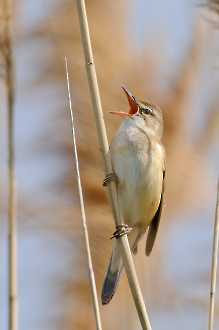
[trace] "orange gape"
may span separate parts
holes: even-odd
[[[129,91],[123,86],[122,87],[122,88],[126,94],[126,96],[127,96],[130,107],[129,114],[131,115],[135,114],[138,110],[138,106],[135,99]]]
[[[119,111],[110,111],[111,114],[115,114],[120,116],[123,117],[131,117],[137,113],[139,109],[139,107],[134,96],[123,86],[122,87],[127,97],[130,107],[130,108],[129,112]]]

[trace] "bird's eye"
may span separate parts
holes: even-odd
[[[143,114],[152,115],[153,114],[153,110],[151,108],[147,107],[141,107],[139,110],[140,113]]]

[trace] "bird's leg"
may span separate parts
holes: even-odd
[[[107,186],[110,182],[114,181],[117,182],[118,180],[118,179],[115,173],[113,172],[108,174],[107,174],[104,180],[103,181],[103,186]]]
[[[111,238],[111,239],[114,238],[118,239],[119,238],[122,236],[127,235],[132,231],[132,228],[130,227],[126,224],[122,224],[117,226],[116,225],[116,230],[113,234]]]

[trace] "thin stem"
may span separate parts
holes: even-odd
[[[78,190],[79,194],[80,204],[82,220],[83,229],[88,263],[90,283],[91,287],[93,303],[94,313],[95,313],[96,325],[97,330],[102,330],[101,320],[99,307],[98,300],[96,285],[94,272],[93,269],[91,253],[90,248],[89,238],[87,226],[87,222],[85,210],[83,194],[80,175],[79,161],[78,159],[77,146],[75,130],[74,123],[74,118],[72,108],[71,95],[70,90],[69,75],[67,58],[65,57],[66,76],[68,95],[69,105],[71,118],[72,132],[72,137],[73,147],[74,151],[73,156],[75,156],[76,170],[78,186]]]
[[[82,42],[84,51],[85,62],[90,92],[96,123],[100,146],[105,166],[105,173],[108,174],[112,172],[111,158],[109,156],[109,148],[102,108],[96,73],[91,43],[88,23],[85,4],[84,0],[77,0],[77,6],[79,18]],[[118,240],[126,271],[130,287],[136,307],[142,327],[144,330],[151,330],[151,327],[142,295],[138,281],[136,272],[127,236],[126,234]],[[122,224],[122,220],[119,214],[118,210],[117,193],[115,183],[111,182],[109,186],[109,193],[115,222],[116,226]]]
[[[209,316],[208,326],[208,330],[213,330],[214,323],[214,319],[215,299],[216,286],[217,270],[217,261],[218,255],[219,235],[219,181],[218,179],[217,194],[217,198],[215,215],[214,234],[213,242],[212,255],[211,277],[210,297]]]
[[[16,212],[15,181],[15,160],[14,153],[15,155],[14,138],[14,83],[13,60],[11,37],[11,25],[12,5],[10,0],[4,0],[4,7],[5,21],[3,35],[4,33],[3,48],[2,53],[5,63],[5,81],[8,115],[8,275],[9,279],[8,298],[8,330],[17,330],[17,259],[16,229]]]

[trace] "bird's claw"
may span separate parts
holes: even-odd
[[[104,180],[103,181],[103,186],[107,186],[110,182],[114,181],[117,182],[117,177],[115,173],[113,172],[108,174],[107,174]]]
[[[111,239],[115,238],[117,239],[125,235],[128,235],[132,230],[133,229],[126,224],[124,224],[116,226],[116,230],[110,238]]]

